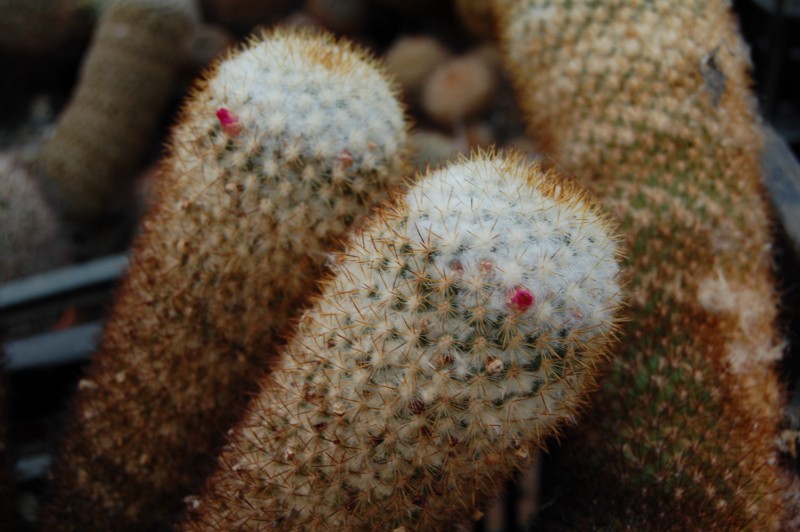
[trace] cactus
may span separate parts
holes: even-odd
[[[407,129],[396,92],[366,52],[329,36],[279,31],[252,42],[247,49],[219,63],[195,91],[171,137],[171,152],[165,163],[155,208],[145,219],[142,233],[134,245],[131,270],[118,296],[94,364],[80,384],[71,424],[56,466],[53,499],[45,510],[45,522],[55,530],[141,529],[166,520],[213,459],[228,424],[235,419],[259,373],[268,368],[272,351],[316,287],[329,255],[344,231],[387,195],[390,187],[400,185],[405,163]]]
[[[94,11],[92,3],[88,0],[0,0],[0,47],[3,51],[37,54],[53,52],[73,39],[88,35],[94,21]]]
[[[17,158],[9,153],[0,153],[0,229],[0,282],[43,271],[66,262],[67,242],[59,230],[54,213],[41,195],[38,185],[31,174]]]
[[[496,1],[506,58],[532,133],[553,160],[592,186],[618,218],[628,239],[625,269],[630,282],[632,319],[623,330],[624,343],[583,424],[555,467],[564,484],[543,518],[543,527],[670,529],[774,529],[781,519],[780,476],[774,444],[781,403],[781,387],[773,367],[783,348],[775,326],[777,308],[770,252],[770,221],[760,181],[761,135],[747,76],[748,57],[728,4],[722,0],[578,2],[566,0]]]
[[[403,88],[405,102],[415,102],[419,99],[426,81],[437,68],[448,59],[450,53],[441,42],[433,37],[424,35],[398,37],[385,53],[384,58],[388,70],[392,73]]]
[[[423,177],[408,193],[377,214],[363,230],[352,237],[311,310],[306,313],[272,373],[263,380],[261,391],[221,457],[221,467],[209,480],[205,496],[189,498],[190,515],[184,530],[295,530],[446,529],[490,503],[498,487],[564,422],[572,418],[594,379],[596,367],[614,333],[619,294],[615,243],[604,218],[574,183],[527,163],[521,156],[502,157],[481,153]]]
[[[80,224],[103,214],[111,203],[117,202],[120,190],[141,161],[158,130],[165,109],[172,94],[177,68],[183,59],[183,46],[196,22],[197,15],[193,0],[112,0],[102,13],[92,44],[83,64],[76,92],[57,122],[54,135],[46,141],[39,156],[38,169],[50,185],[46,191],[55,197],[54,202],[62,208],[67,219]]]
[[[428,115],[436,121],[447,126],[457,126],[486,110],[490,105],[497,90],[496,74],[488,57],[476,49],[470,53],[444,61],[426,80],[422,92],[422,106]]]

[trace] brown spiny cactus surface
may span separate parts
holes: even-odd
[[[260,373],[267,370],[274,348],[316,288],[330,251],[344,232],[401,183],[405,163],[406,123],[392,87],[366,51],[328,36],[276,31],[253,41],[247,49],[220,62],[195,91],[171,137],[171,153],[165,163],[154,210],[145,218],[141,235],[135,243],[130,273],[121,289],[94,362],[79,387],[68,432],[55,468],[52,500],[44,509],[44,522],[52,530],[102,530],[145,529],[168,522],[194,484],[212,462],[226,430],[242,408]]]
[[[193,0],[112,0],[102,13],[89,51],[83,63],[78,84],[70,102],[57,121],[54,134],[44,144],[38,160],[39,169],[49,184],[56,201],[70,221],[85,222],[103,213],[110,204],[122,202],[117,196],[123,190],[155,138],[173,90],[178,67],[184,59],[185,41],[196,24],[197,15]]]
[[[547,501],[542,527],[558,526],[654,529],[776,529],[782,515],[779,474],[774,446],[782,392],[773,365],[783,350],[775,325],[777,308],[770,251],[770,217],[762,192],[760,157],[762,138],[748,77],[749,57],[727,3],[721,0],[576,2],[567,0],[497,1],[507,62],[533,134],[555,163],[591,185],[617,215],[628,238],[627,276],[630,281],[631,320],[623,330],[623,344],[610,368],[611,372],[556,466],[564,482],[555,501]]]

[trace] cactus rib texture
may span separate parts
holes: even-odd
[[[46,523],[57,530],[142,529],[170,520],[181,500],[212,462],[226,430],[246,401],[258,375],[268,368],[273,351],[316,287],[329,254],[345,231],[388,195],[389,188],[400,185],[405,163],[407,128],[395,90],[366,51],[328,36],[277,31],[252,41],[246,49],[221,61],[195,89],[173,133],[154,210],[146,216],[141,234],[134,245],[131,269],[117,298],[99,350],[77,394],[71,424],[55,468],[53,498],[44,510]]]
[[[556,467],[563,483],[558,498],[543,515],[542,527],[670,529],[776,529],[782,517],[780,473],[774,446],[781,402],[781,386],[773,367],[783,347],[775,326],[777,308],[770,252],[770,219],[760,181],[761,132],[747,73],[750,60],[728,4],[723,0],[642,1],[499,0],[495,2],[506,58],[532,133],[555,162],[591,186],[618,218],[627,237],[626,279],[630,279],[632,319],[622,331],[625,339],[606,381]]]
[[[66,108],[59,117],[52,137],[45,142],[38,159],[38,168],[49,185],[47,192],[54,196],[54,204],[60,206],[68,220],[78,223],[85,223],[104,213],[110,204],[121,203],[114,199],[121,189],[130,185],[126,177],[130,177],[141,162],[160,126],[163,113],[171,97],[178,66],[184,59],[184,44],[197,22],[198,15],[193,0],[112,0],[102,13],[90,48],[83,63],[75,92]]]
[[[501,486],[561,424],[573,418],[594,380],[597,366],[614,336],[620,295],[615,241],[605,219],[575,183],[545,171],[521,157],[480,153],[423,177],[408,193],[378,213],[338,257],[333,275],[302,319],[274,371],[262,381],[261,391],[221,456],[219,470],[210,478],[204,495],[190,499],[190,513],[183,530],[347,530],[388,529],[443,530],[486,507]]]

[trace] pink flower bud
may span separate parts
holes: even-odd
[[[519,312],[523,312],[530,308],[535,303],[535,298],[533,294],[525,288],[519,287],[512,290],[509,296],[508,304],[511,308]]]
[[[216,112],[216,116],[220,123],[223,130],[228,136],[235,137],[242,131],[243,127],[237,116],[226,108],[219,108]]]
[[[348,151],[344,150],[335,156],[335,159],[341,164],[343,168],[347,169],[353,164],[354,160],[351,154]]]

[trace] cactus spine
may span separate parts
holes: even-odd
[[[403,171],[407,133],[402,109],[393,89],[365,51],[327,36],[276,32],[252,42],[246,50],[221,62],[194,93],[172,135],[171,153],[165,162],[157,207],[144,220],[143,233],[135,244],[131,270],[121,290],[95,362],[80,385],[70,432],[66,437],[55,477],[55,499],[45,511],[49,525],[60,530],[144,528],[167,518],[213,458],[219,441],[245,400],[259,372],[267,369],[273,348],[316,287],[328,254],[346,229],[387,196],[389,188],[399,185]]]
[[[620,219],[628,240],[627,274],[630,279],[632,319],[623,332],[624,344],[582,428],[560,463],[567,481],[557,503],[549,507],[544,525],[662,529],[773,529],[781,517],[777,460],[773,445],[779,417],[780,388],[772,363],[781,355],[781,342],[775,330],[776,304],[771,270],[769,216],[762,196],[760,160],[761,136],[747,77],[748,57],[727,2],[721,0],[577,2],[566,0],[496,1],[506,56],[533,134],[556,162],[592,185]]]
[[[54,213],[42,196],[38,186],[30,172],[10,153],[0,153],[0,229],[0,282],[30,274],[37,273],[62,264],[66,259],[67,246],[66,241],[59,231]]]
[[[112,0],[102,12],[91,47],[84,61],[76,92],[58,120],[53,136],[45,142],[39,157],[38,167],[48,183],[55,200],[69,220],[82,224],[104,213],[110,204],[118,203],[119,188],[126,186],[124,177],[132,175],[157,131],[172,92],[177,68],[183,59],[184,43],[196,23],[197,15],[193,0]]]
[[[519,158],[481,154],[430,174],[353,236],[312,309],[305,314],[273,373],[262,380],[262,390],[222,456],[220,470],[210,478],[205,496],[190,499],[192,511],[185,530],[277,529],[348,530],[404,527],[423,530],[446,529],[491,501],[497,489],[561,423],[575,415],[615,329],[619,293],[615,244],[605,221],[579,187]]]

